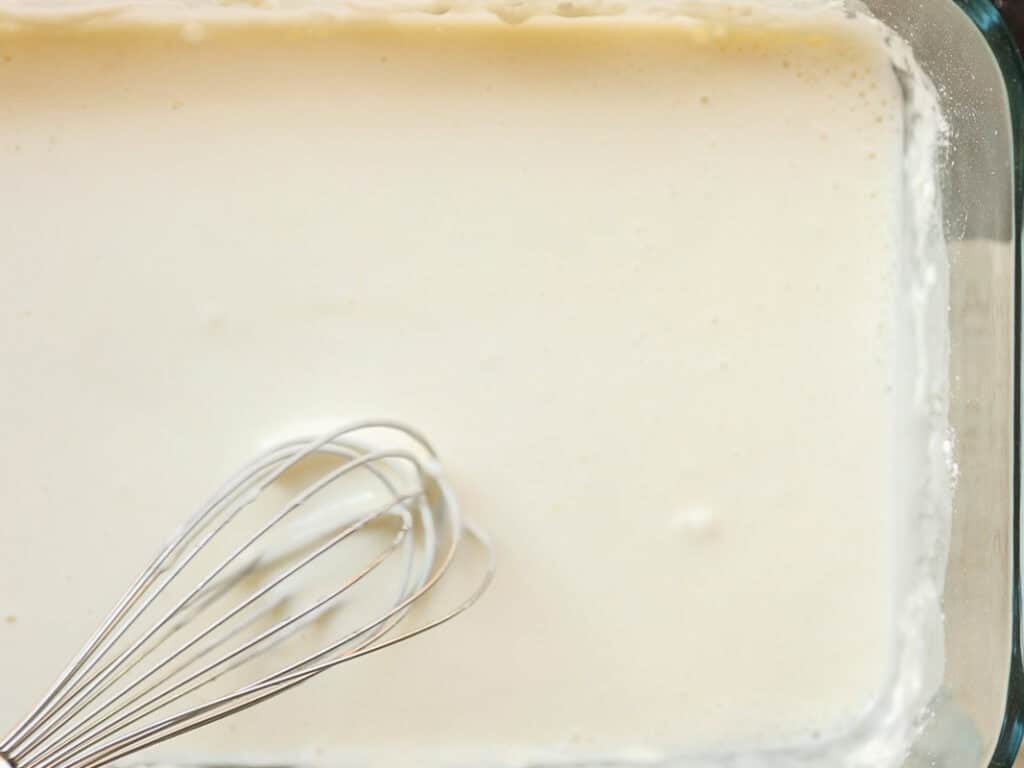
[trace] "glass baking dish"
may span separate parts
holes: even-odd
[[[918,62],[936,86],[950,131],[940,170],[944,231],[949,253],[950,390],[948,408],[952,430],[947,447],[957,478],[943,592],[945,661],[942,683],[929,708],[929,716],[905,763],[912,768],[972,768],[1013,765],[1024,734],[1024,684],[1020,624],[1019,505],[1020,366],[1020,224],[1018,214],[1024,188],[1020,111],[1024,104],[1024,70],[1013,37],[996,8],[985,0],[864,0],[866,8],[909,43]],[[91,7],[97,3],[53,2],[0,3],[0,8],[33,9]],[[285,2],[287,10],[331,6],[330,2]]]
[[[950,419],[955,437],[953,451],[958,471],[944,595],[946,662],[942,686],[932,705],[932,716],[906,763],[910,766],[1009,766],[1015,762],[1024,726],[1021,669],[1019,535],[1019,427],[1020,211],[1022,182],[1020,109],[1024,103],[1021,63],[1012,35],[995,8],[987,2],[870,0],[869,9],[911,44],[919,62],[936,84],[951,131],[940,173],[945,234],[950,253]]]

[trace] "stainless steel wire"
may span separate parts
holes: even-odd
[[[494,574],[494,552],[485,534],[463,518],[432,447],[421,434],[401,422],[380,420],[354,423],[318,437],[292,440],[267,449],[229,478],[172,536],[30,714],[0,744],[0,764],[15,768],[95,768],[258,704],[347,661],[374,653],[444,624],[473,605],[485,591]],[[445,610],[423,600],[450,570],[467,539],[481,548],[480,574],[467,595]],[[332,630],[330,642],[309,644],[313,626]],[[416,603],[430,610],[414,624],[409,613]],[[381,437],[394,438],[395,446],[379,448]]]

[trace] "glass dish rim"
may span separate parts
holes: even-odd
[[[1012,141],[1013,211],[1014,303],[1013,311],[1014,329],[1013,352],[1012,506],[1011,519],[1012,554],[1011,587],[1012,607],[1011,659],[1003,721],[989,764],[990,768],[1012,768],[1024,741],[1024,654],[1022,650],[1021,517],[1021,358],[1022,276],[1021,220],[1024,203],[1024,62],[1020,49],[1024,40],[1018,40],[997,8],[990,0],[952,0],[975,26],[986,42],[1001,72],[1010,114]]]

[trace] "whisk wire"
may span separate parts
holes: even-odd
[[[0,768],[7,762],[13,768],[94,768],[254,706],[347,661],[383,650],[450,621],[478,600],[494,576],[494,553],[486,535],[462,519],[456,501],[428,442],[417,432],[395,421],[363,421],[314,438],[293,439],[269,449],[231,476],[180,528],[146,568],[31,713],[0,744]],[[339,601],[400,552],[396,589],[388,605],[323,647],[252,681],[167,715],[167,708],[195,697],[215,682],[233,679],[248,662],[283,649],[315,622],[344,617]],[[290,470],[319,455],[340,463],[310,482],[208,572],[150,626],[140,629],[141,620],[214,542],[220,544],[253,505]],[[294,598],[278,590],[344,542],[390,518],[397,527],[389,539],[344,579],[295,612],[283,610]],[[269,532],[323,491],[360,469],[374,478],[387,501],[354,515],[331,503],[295,519],[303,524],[326,512],[329,527],[314,527],[306,539],[290,536],[287,549],[272,555],[263,543]],[[400,630],[413,604],[431,591],[448,572],[467,533],[486,551],[486,566],[472,593],[454,608],[415,627]],[[172,640],[261,571],[278,571],[227,611],[178,644]],[[426,455],[403,449],[373,450],[351,436],[363,431],[399,433]]]
[[[131,697],[60,750],[51,749],[39,756],[40,760],[59,760],[74,749],[92,746],[117,729],[135,723],[150,713],[172,702],[161,700],[187,686],[318,610],[362,579],[401,545],[412,524],[405,514],[401,528],[389,546],[344,585],[300,613],[277,624],[241,646],[195,672],[147,702],[131,707],[174,677],[169,675]],[[358,531],[372,520],[388,512],[397,504],[404,503],[409,497],[404,498],[386,508],[372,513],[351,525],[304,559],[255,592],[240,604],[167,656],[130,685],[109,699],[86,719],[87,723],[165,667],[264,596]],[[95,728],[107,722],[108,726],[97,734]],[[109,718],[123,715],[109,723]],[[189,661],[196,661],[201,655]],[[215,677],[206,681],[213,682]]]
[[[217,536],[259,497],[268,485],[281,477],[284,473],[331,441],[353,430],[347,427],[324,436],[292,453],[273,457],[271,461],[255,462],[242,469],[181,528],[147,571],[164,572],[167,562],[177,550],[185,548],[203,529],[203,523],[215,521],[227,509],[227,514],[186,555],[143,602],[112,637],[108,637],[91,662],[80,669],[68,683],[72,689],[35,725],[41,730],[25,744],[12,744],[7,750],[21,761],[30,759],[37,744],[57,734],[96,697],[90,695],[171,620],[183,610],[244,552],[297,507],[297,502],[289,505],[244,544],[238,548],[133,644],[90,678],[84,679],[116,645],[145,611],[163,594],[166,589],[205,548]],[[368,464],[369,456],[360,456],[355,462],[331,473],[334,477],[322,478],[309,495],[348,471]],[[122,612],[112,624],[110,618],[104,628],[112,630],[123,617]],[[63,714],[47,727],[41,727],[63,710]],[[109,687],[99,688],[99,695]],[[137,592],[132,603],[137,601]]]
[[[484,577],[470,596],[461,603],[440,617],[394,637],[302,671],[296,671],[282,677],[277,676],[207,704],[168,718],[130,735],[116,748],[99,749],[81,756],[79,760],[69,764],[66,768],[96,768],[125,756],[233,715],[266,701],[340,664],[381,651],[434,629],[455,618],[473,605],[486,591],[493,579],[495,562],[490,541],[480,530],[473,528],[473,535],[488,551],[488,564]]]

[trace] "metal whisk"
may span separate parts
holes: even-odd
[[[0,745],[0,767],[15,768],[94,768],[246,709],[344,662],[384,649],[447,622],[471,606],[486,589],[494,573],[493,550],[483,533],[461,518],[456,501],[429,445],[419,433],[395,421],[357,422],[318,438],[292,440],[269,449],[232,476],[172,537],[37,706]],[[467,599],[443,612],[420,601],[448,572],[466,535],[483,547],[482,575]],[[400,439],[400,446],[377,449],[362,438],[385,435]],[[428,607],[427,617],[412,621]]]

